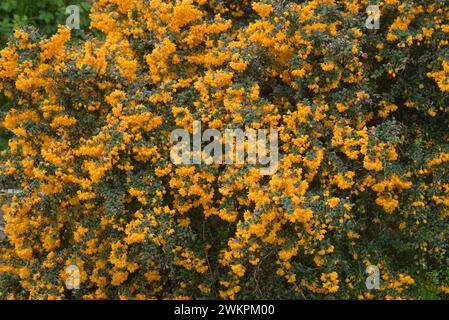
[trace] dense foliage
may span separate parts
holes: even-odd
[[[13,134],[8,151],[3,152],[3,179],[14,177],[20,181],[23,192],[4,206],[7,238],[0,247],[0,293],[2,298],[98,298],[265,298],[334,299],[411,298],[446,297],[449,292],[448,247],[449,217],[449,49],[449,6],[447,1],[387,0],[379,3],[382,14],[380,30],[365,29],[367,0],[262,1],[180,0],[95,0],[90,15],[92,28],[104,34],[78,42],[71,41],[71,32],[63,27],[50,39],[29,28],[16,31],[8,47],[0,52],[0,89],[13,107],[3,120],[3,126]],[[261,177],[256,167],[241,165],[204,165],[176,166],[170,162],[170,132],[180,127],[192,131],[192,120],[201,120],[208,128],[278,128],[280,135],[280,165],[276,175]],[[81,289],[69,292],[64,284],[68,264],[81,268]],[[377,265],[382,273],[380,290],[367,291],[365,267]]]

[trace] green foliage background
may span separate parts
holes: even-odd
[[[65,11],[67,6],[72,5],[80,5],[81,30],[87,29],[88,25],[88,14],[91,5],[89,1],[57,0],[3,0],[0,4],[0,42],[3,47],[14,28],[20,26],[33,25],[39,29],[42,33],[51,34],[55,32],[58,24],[64,24],[67,17]]]

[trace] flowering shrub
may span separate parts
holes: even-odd
[[[205,298],[257,299],[336,298],[423,298],[430,287],[442,298],[449,293],[448,249],[449,215],[449,114],[449,8],[444,1],[405,1],[387,0],[380,3],[381,17],[380,30],[365,29],[367,0],[261,1],[181,0],[175,1],[95,0],[90,15],[91,27],[105,35],[71,43],[71,31],[62,27],[50,39],[29,28],[18,30],[6,49],[0,52],[0,88],[12,107],[1,124],[14,135],[3,155],[2,179],[12,177],[21,182],[22,192],[4,206],[7,240],[2,243],[0,258],[0,292],[2,298],[33,299],[70,298],[94,299]],[[256,167],[245,165],[174,165],[170,160],[170,132],[180,127],[191,131],[195,119],[210,128],[273,128],[279,131],[279,169],[273,176],[261,176]],[[367,266],[378,266],[381,278],[380,289],[369,291],[365,284]],[[65,284],[69,264],[81,270],[80,290],[68,290]]]
[[[23,26],[32,23],[38,27],[40,32],[47,34],[53,33],[57,30],[57,25],[56,21],[63,23],[67,16],[65,8],[71,4],[72,0],[41,0],[37,1],[31,0],[2,0],[0,4],[0,48],[4,47],[15,26]],[[74,30],[71,38],[82,37],[84,33],[83,29],[88,29],[88,23],[85,18],[87,15],[82,15],[80,30]],[[9,136],[4,131],[0,126],[0,151],[6,149]],[[79,8],[83,13],[88,11],[90,4],[88,1],[79,1]],[[4,104],[4,97],[0,93],[0,105]]]

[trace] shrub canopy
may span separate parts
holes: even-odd
[[[308,298],[421,298],[429,287],[441,296],[448,292],[449,171],[448,119],[449,103],[449,7],[446,1],[381,1],[381,26],[377,31],[365,28],[367,0],[261,1],[181,0],[177,1],[95,0],[90,14],[91,28],[102,34],[79,42],[71,42],[71,31],[63,27],[49,39],[30,27],[16,31],[7,48],[0,52],[0,87],[11,108],[1,124],[14,135],[2,157],[4,165],[0,179],[18,179],[23,192],[4,205],[7,239],[0,246],[0,293],[2,298],[34,299],[55,298],[113,299],[120,298]],[[170,160],[170,133],[179,127],[192,131],[192,121],[201,120],[204,127],[220,129],[230,128],[279,129],[280,164],[276,175],[262,177],[256,167],[245,165],[204,165],[176,166]],[[74,264],[82,270],[80,290],[67,291],[65,267]],[[381,275],[381,290],[367,291],[365,267],[378,265]]]

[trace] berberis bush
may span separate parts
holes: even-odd
[[[18,29],[0,56],[0,89],[8,99],[9,111],[1,124],[14,135],[3,155],[1,179],[17,179],[22,191],[4,206],[7,239],[0,246],[0,298],[33,299],[229,298],[316,299],[424,298],[428,291],[444,299],[449,292],[448,250],[449,216],[449,6],[446,0],[380,1],[380,29],[366,29],[368,0],[285,1],[157,0],[95,0],[90,14],[91,28],[101,34],[79,42],[71,41],[71,31],[63,27],[49,39],[31,28]],[[170,132],[181,127],[192,132],[192,121],[200,121],[207,128],[275,129],[279,131],[279,170],[272,176],[262,176],[254,165],[174,165],[170,159]],[[80,290],[68,290],[65,284],[69,264],[79,267],[81,274]],[[380,289],[367,291],[365,269],[372,265],[380,269]]]

